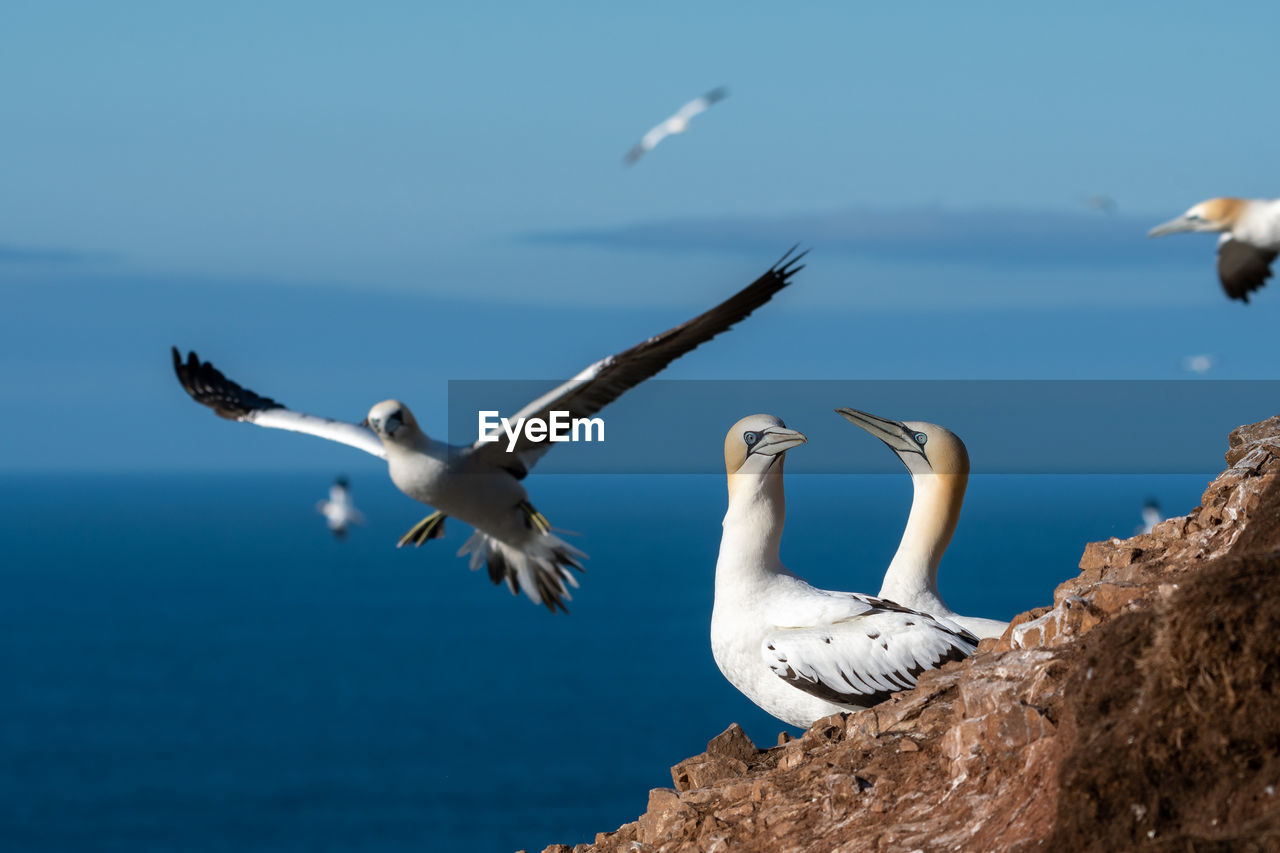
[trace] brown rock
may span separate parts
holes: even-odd
[[[1227,470],[1207,486],[1198,508],[1135,539],[1088,543],[1077,575],[1057,587],[1052,604],[1018,616],[999,640],[988,640],[968,659],[922,675],[917,686],[873,708],[817,721],[798,739],[779,737],[779,746],[760,752],[736,725],[710,741],[706,752],[672,768],[676,789],[654,789],[641,819],[572,852],[682,853],[692,851],[1130,850],[1280,850],[1280,647],[1280,589],[1280,417],[1232,431]]]

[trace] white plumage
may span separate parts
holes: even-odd
[[[300,413],[238,385],[192,351],[185,362],[175,347],[172,354],[175,373],[190,396],[224,418],[312,435],[355,447],[387,461],[390,478],[403,493],[437,509],[403,536],[399,543],[419,545],[443,535],[445,518],[452,515],[476,529],[459,554],[471,554],[470,568],[487,567],[490,579],[553,610],[565,608],[569,586],[578,586],[571,569],[580,570],[583,553],[553,534],[545,517],[534,508],[521,481],[551,443],[530,441],[526,432],[509,451],[505,441],[456,446],[432,439],[423,432],[408,407],[395,399],[373,405],[364,424],[353,424]],[[516,417],[548,417],[551,410],[567,412],[570,418],[589,418],[624,392],[664,369],[670,362],[726,330],[772,298],[803,267],[793,249],[753,283],[713,309],[622,352],[594,363],[575,377],[521,409]]]
[[[345,539],[348,534],[350,526],[354,524],[363,524],[364,520],[363,514],[356,508],[346,478],[340,476],[330,487],[328,499],[317,502],[317,511],[325,517],[329,529],[337,539]]]
[[[1248,303],[1252,292],[1263,287],[1272,275],[1271,267],[1280,251],[1280,199],[1247,199],[1231,197],[1217,197],[1194,205],[1182,215],[1151,229],[1148,236],[1157,237],[1180,232],[1206,232],[1221,233],[1218,243],[1217,264],[1220,282],[1224,291],[1229,298]]]
[[[943,427],[925,422],[898,422],[850,408],[837,408],[836,412],[885,443],[906,467],[913,481],[913,501],[900,544],[891,561],[878,596],[958,624],[979,638],[999,637],[1008,626],[1004,621],[958,615],[943,600],[937,581],[939,565],[957,526],[970,472],[970,463],[966,447],[960,437]]]
[[[626,164],[633,164],[655,147],[669,135],[682,133],[686,131],[691,120],[728,95],[727,88],[718,87],[697,98],[686,103],[676,112],[646,132],[640,141],[630,149],[624,159]]]
[[[921,672],[967,656],[976,648],[977,638],[955,624],[874,596],[817,589],[783,566],[778,552],[786,513],[782,470],[785,451],[807,440],[770,415],[754,415],[737,422],[725,438],[725,456],[730,498],[717,563],[711,633],[713,657],[726,678],[761,708],[792,725],[805,726],[824,716],[876,704],[894,692],[913,686]]]

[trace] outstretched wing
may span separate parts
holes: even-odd
[[[674,118],[687,121],[703,112],[714,104],[728,96],[728,90],[724,87],[718,87],[685,104],[674,114]]]
[[[386,458],[385,448],[373,431],[360,425],[318,417],[293,411],[273,400],[249,390],[230,380],[209,362],[202,362],[193,350],[184,362],[175,346],[172,350],[173,365],[179,381],[192,399],[214,411],[219,417],[256,424],[263,427],[281,429],[307,434],[355,447],[380,458]]]
[[[1249,293],[1264,286],[1272,274],[1271,266],[1277,256],[1277,251],[1262,249],[1234,239],[1227,233],[1220,238],[1218,249],[1218,270],[1221,284],[1227,297],[1249,303]]]
[[[779,629],[766,636],[761,645],[761,655],[776,675],[805,692],[833,703],[867,707],[887,699],[891,694],[914,686],[922,672],[968,656],[976,647],[978,638],[958,626],[948,626],[933,617],[881,599],[858,596],[860,607],[851,607],[852,615],[820,625]]]
[[[670,134],[670,118],[649,130],[635,146],[629,150],[624,159],[627,165],[633,164]]]
[[[794,246],[772,267],[754,282],[721,304],[698,316],[622,352],[592,364],[572,379],[525,406],[511,418],[512,422],[535,417],[547,419],[551,411],[566,411],[572,419],[590,417],[631,388],[658,373],[673,361],[730,328],[769,300],[790,282],[791,277],[805,266],[799,262],[808,252],[795,253]],[[551,447],[551,442],[530,442],[522,431],[520,441],[508,452],[505,442],[475,443],[470,451],[479,463],[524,473]]]

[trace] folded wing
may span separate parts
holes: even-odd
[[[1223,289],[1228,297],[1248,303],[1250,293],[1264,286],[1272,274],[1271,266],[1277,256],[1277,251],[1259,248],[1232,238],[1228,233],[1220,239],[1218,249],[1218,272]]]
[[[202,362],[193,350],[184,362],[176,347],[171,349],[174,368],[180,384],[195,401],[213,410],[219,417],[251,423],[263,427],[288,430],[311,435],[355,447],[380,458],[385,458],[385,449],[373,431],[360,425],[318,417],[293,411],[273,400],[249,390],[230,380],[209,362]]]
[[[799,689],[830,702],[866,707],[887,699],[893,693],[915,686],[920,673],[969,656],[977,646],[977,638],[958,626],[948,626],[929,616],[880,599],[858,596],[859,602],[850,604],[851,615],[820,625],[780,628],[764,638],[760,652],[774,673]]]

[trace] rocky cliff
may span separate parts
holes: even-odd
[[[711,851],[1109,850],[1280,850],[1280,596],[1274,583],[1280,568],[1280,417],[1233,431],[1225,471],[1209,485],[1198,508],[1133,539],[1090,543],[1077,576],[1057,588],[1053,605],[1019,615],[1001,639],[984,641],[972,657],[923,676],[917,686],[872,709],[818,720],[799,738],[761,750],[735,725],[711,741],[706,752],[672,767],[673,787],[652,790],[646,814],[589,844],[549,846],[544,853]]]

